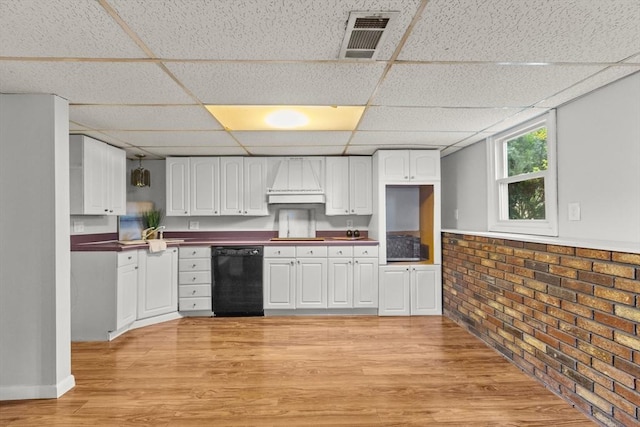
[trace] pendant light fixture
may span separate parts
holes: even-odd
[[[136,154],[139,160],[139,167],[131,171],[131,185],[138,187],[150,187],[151,182],[150,177],[150,171],[143,168],[142,165],[142,159],[146,156],[143,154]]]

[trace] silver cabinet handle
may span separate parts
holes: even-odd
[[[192,293],[192,295],[195,295],[196,294],[196,290],[193,290]]]
[[[189,213],[187,212],[186,210],[184,213],[185,215]]]
[[[217,209],[215,212],[214,210],[214,214],[217,214],[218,213]]]
[[[408,176],[405,176],[404,179],[408,179]]]
[[[357,264],[360,262],[357,260],[355,260],[355,263]]]
[[[192,277],[192,281],[195,281],[196,279],[196,277]]]
[[[341,255],[342,255],[343,252],[342,251],[338,251],[338,254]]]
[[[348,209],[345,209],[345,213],[348,213]]]
[[[131,260],[132,258],[132,256],[128,256],[128,259]]]
[[[194,251],[193,250],[192,255],[194,255],[198,252]]]
[[[196,268],[196,264],[192,264],[192,268]]]
[[[313,254],[313,250],[311,250],[310,249],[309,254]]]
[[[108,209],[104,209],[105,212],[108,212]]]
[[[293,265],[294,265],[294,261],[291,261],[290,264]]]

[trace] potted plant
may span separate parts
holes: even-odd
[[[164,216],[163,209],[152,209],[141,213],[141,216],[144,229],[142,233],[142,239],[157,239],[158,228],[159,228]]]

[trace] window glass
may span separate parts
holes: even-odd
[[[545,219],[545,203],[544,178],[537,178],[528,180],[516,182],[508,184],[508,199],[509,219],[513,220],[536,219],[536,220]]]
[[[510,140],[507,143],[507,160],[508,172],[507,176],[512,176],[546,170],[548,166],[547,153],[547,127],[542,127]]]

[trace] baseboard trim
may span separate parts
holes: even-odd
[[[75,387],[75,377],[70,375],[58,383],[53,385],[37,385],[27,386],[23,385],[17,386],[0,386],[0,401],[15,400],[40,399],[56,399]]]

